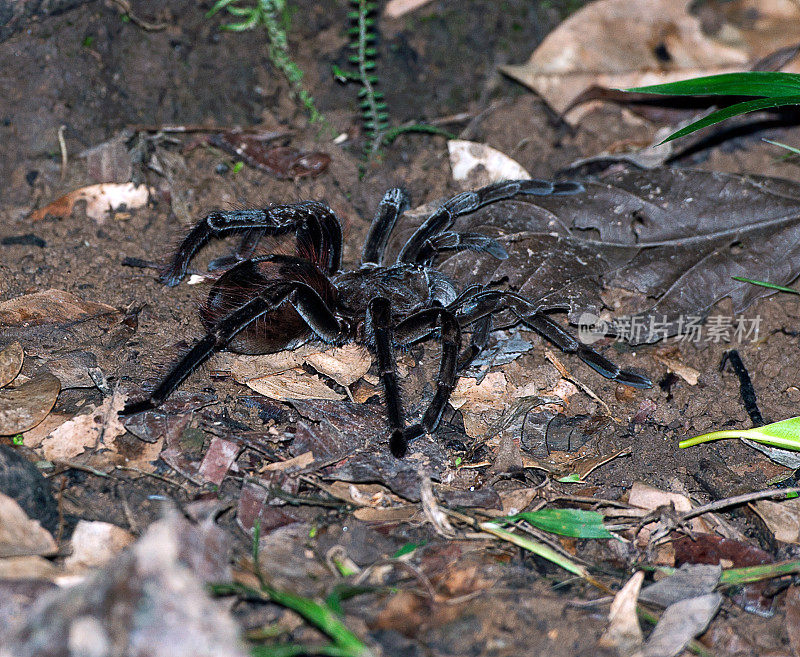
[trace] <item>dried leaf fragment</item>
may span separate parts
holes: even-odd
[[[124,405],[125,395],[117,391],[110,397],[106,398],[102,404],[89,413],[78,416],[66,422],[53,431],[50,436],[43,441],[41,447],[44,456],[49,460],[68,460],[89,449],[103,447],[114,450],[113,441],[126,432],[119,418],[119,413]]]
[[[0,492],[0,557],[40,556],[54,555],[58,548],[50,533],[40,525],[40,523],[29,518],[16,501]]]
[[[83,300],[69,292],[53,289],[14,298],[0,303],[0,326],[7,327],[32,326],[62,323],[97,316],[112,314],[118,312],[114,307],[104,304]]]
[[[24,352],[21,345],[16,341],[0,350],[0,389],[13,381],[21,369],[24,357]]]
[[[454,181],[467,183],[467,187],[474,189],[496,182],[508,180],[531,179],[530,174],[517,162],[503,153],[485,144],[462,140],[449,140],[448,145],[449,157]]]
[[[604,648],[616,649],[620,655],[629,655],[642,644],[643,636],[637,617],[636,606],[639,593],[644,576],[644,571],[637,571],[614,597],[609,614],[609,626],[600,638],[598,644]]]
[[[63,196],[31,214],[29,220],[35,222],[43,219],[48,215],[63,218],[69,217],[74,208],[75,204],[82,201],[86,203],[86,215],[98,223],[103,223],[110,213],[135,209],[145,206],[154,192],[153,188],[143,185],[138,185],[130,183],[103,183],[80,188]]]
[[[33,428],[37,425],[49,414],[55,403],[61,388],[59,380],[50,373],[45,373],[38,376],[16,388],[10,389],[4,389],[0,391],[0,435],[15,435]]]
[[[101,567],[105,565],[126,547],[134,542],[135,538],[132,534],[117,526],[106,522],[80,520],[73,533],[71,540],[72,553],[67,559],[64,565],[68,570],[81,570],[86,568]]]

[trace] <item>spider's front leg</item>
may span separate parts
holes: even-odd
[[[341,262],[342,242],[342,230],[338,219],[326,204],[313,201],[306,201],[300,203],[274,206],[266,209],[260,209],[213,212],[202,219],[185,237],[161,276],[162,283],[169,286],[177,285],[185,275],[190,262],[197,252],[212,238],[220,238],[232,233],[249,233],[249,250],[254,249],[260,238],[266,235],[282,235],[295,231],[298,242],[311,249],[310,259],[319,264],[324,271],[331,273],[338,271]]]
[[[391,306],[389,300],[381,297],[371,301],[368,311],[373,329],[381,380],[383,384],[389,421],[392,431],[389,442],[392,453],[399,458],[405,455],[409,442],[425,433],[435,431],[456,382],[461,338],[460,327],[454,315],[444,307],[435,307],[418,312],[405,319],[393,330],[391,324]],[[440,331],[441,349],[441,358],[434,396],[420,422],[406,427],[397,377],[397,370],[394,352],[394,344],[408,344],[429,336],[438,327]]]

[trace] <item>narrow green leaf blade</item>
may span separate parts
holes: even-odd
[[[792,288],[782,286],[775,284],[743,277],[733,276],[732,278],[735,280],[748,283],[784,292],[800,295],[800,291]]]
[[[718,110],[695,122],[673,133],[661,142],[662,144],[687,135],[735,116],[755,111],[793,105],[800,105],[800,95],[771,98],[763,98],[743,102]]]
[[[597,512],[580,509],[542,509],[532,512],[523,512],[497,520],[511,522],[523,519],[541,530],[561,535],[578,538],[614,538],[613,534],[607,530],[603,524],[603,515]]]
[[[663,95],[720,95],[776,97],[800,95],[800,75],[796,74],[780,72],[740,72],[707,76],[674,82],[626,89],[631,92],[648,93]]]
[[[496,522],[482,522],[479,526],[484,531],[491,534],[531,552],[556,564],[569,572],[586,579],[591,579],[588,571],[582,566],[572,561],[546,545],[530,538],[501,528]]]
[[[760,427],[743,430],[731,430],[712,432],[679,442],[679,447],[685,448],[712,441],[730,438],[744,438],[772,446],[796,451],[800,451],[800,417],[795,417]]]

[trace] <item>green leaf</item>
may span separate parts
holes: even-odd
[[[701,129],[735,116],[755,111],[791,105],[800,105],[800,95],[794,95],[772,98],[761,98],[756,100],[741,102],[713,112],[705,117],[673,133],[661,142],[662,144],[697,131]]]
[[[723,74],[702,77],[669,83],[626,89],[631,92],[673,95],[687,95],[692,96],[707,95],[755,96],[776,97],[800,95],[800,75],[796,74],[779,72],[744,72]]]
[[[482,522],[479,526],[482,530],[504,540],[533,553],[552,562],[570,572],[586,579],[590,579],[589,574],[585,567],[574,562],[548,546],[533,539],[501,528],[501,526],[495,522]]]
[[[709,433],[681,441],[678,447],[685,448],[720,439],[737,438],[746,438],[760,443],[791,450],[800,451],[800,417],[794,417],[785,420],[759,427],[743,430],[728,430]]]
[[[417,549],[427,544],[427,541],[422,541],[417,543],[413,542],[406,543],[397,550],[390,558],[396,559],[413,552]]]
[[[244,162],[242,161],[236,161],[232,169],[232,174],[236,174],[240,172],[244,166]]]
[[[740,585],[800,572],[800,561],[794,560],[790,561],[769,564],[728,569],[723,570],[720,580],[720,584]]]
[[[747,278],[743,277],[733,276],[732,278],[738,281],[745,282],[764,287],[784,292],[791,293],[796,295],[800,295],[800,291],[795,289],[774,284],[770,283]]]
[[[525,512],[502,518],[497,521],[512,522],[519,520],[524,520],[542,530],[560,535],[578,538],[614,538],[613,534],[607,530],[603,524],[603,515],[597,512],[580,509],[542,509],[532,512]]]

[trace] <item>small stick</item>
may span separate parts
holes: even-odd
[[[604,401],[586,385],[573,377],[567,369],[549,349],[545,349],[545,357],[550,361],[559,372],[563,378],[568,380],[577,386],[591,398],[602,406],[605,410],[609,417],[613,417],[609,407],[605,401]]]
[[[796,493],[800,494],[800,486],[795,488],[773,489],[769,489],[751,493],[744,494],[720,500],[698,507],[681,515],[681,521],[685,521],[703,514],[720,510],[725,508],[763,499],[767,499],[777,497],[785,497],[792,493]]]
[[[65,136],[66,125],[60,125],[58,132],[58,138],[61,154],[61,179],[65,179],[68,163],[68,154],[65,140]]]

